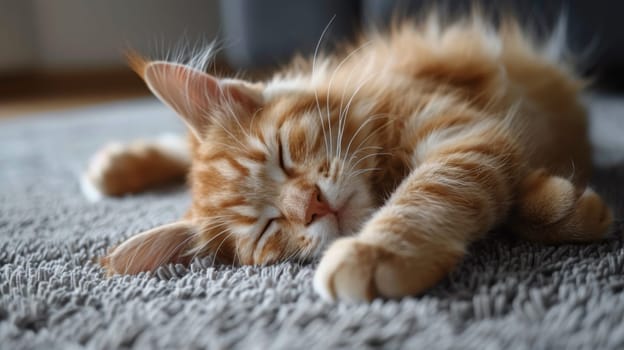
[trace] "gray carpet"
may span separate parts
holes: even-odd
[[[621,220],[616,225],[614,237],[600,244],[547,247],[497,237],[473,246],[470,255],[448,279],[423,296],[396,301],[376,301],[368,306],[321,302],[312,289],[313,266],[286,264],[263,268],[212,266],[210,259],[195,262],[189,269],[181,266],[162,268],[157,274],[104,278],[101,269],[91,261],[111,244],[143,230],[173,220],[182,214],[189,200],[183,187],[139,196],[88,203],[79,192],[78,175],[90,155],[108,139],[126,139],[182,129],[175,117],[151,99],[0,121],[0,349],[148,348],[273,349],[342,348],[469,349],[624,348],[624,243]],[[598,159],[602,167],[595,177],[595,185],[613,205],[619,219],[624,212],[624,102],[610,97],[592,98]]]

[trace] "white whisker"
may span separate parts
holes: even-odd
[[[368,172],[373,171],[377,171],[382,169],[380,168],[366,168],[368,169],[363,169],[356,172],[352,174],[352,177],[354,177],[362,174]]]
[[[358,159],[358,161],[351,165],[348,171],[350,172],[355,168],[356,168],[358,164],[367,159],[372,157],[383,156],[392,156],[392,154],[390,153],[380,152],[382,153],[372,153],[362,157]]]
[[[382,118],[385,114],[377,114],[379,115],[374,115],[368,118],[360,125],[356,131],[351,137],[348,143],[347,147],[345,151],[345,157],[348,155],[353,141],[354,141],[357,136],[363,129],[367,124],[371,122]],[[357,154],[357,152],[362,145],[362,143],[366,141],[370,137],[376,133],[374,132],[368,135],[358,146],[353,154]],[[342,163],[343,168],[345,165],[345,158]]]
[[[317,60],[320,47],[321,43],[324,38],[326,33],[333,22],[337,16],[334,15],[330,20],[323,30],[319,39],[316,45],[313,57],[312,68],[312,77],[313,81],[316,77]],[[320,105],[316,88],[314,88],[314,91],[317,108],[318,113],[322,128],[325,145],[327,158],[329,158],[330,153],[323,119]]]
[[[348,54],[337,66],[334,70],[330,79],[327,91],[327,111],[329,115],[329,96],[335,75],[346,62],[358,52],[367,46],[372,43],[372,41],[368,41],[358,47]],[[346,118],[347,114],[343,112],[344,87],[341,97],[339,111],[339,116],[338,135],[337,142],[338,152],[337,157],[340,158],[341,152],[342,139],[346,122]],[[349,86],[350,81],[352,76],[353,70],[351,70],[349,74],[348,80],[344,86]]]

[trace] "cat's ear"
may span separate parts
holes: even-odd
[[[121,244],[111,249],[106,256],[100,259],[100,263],[107,271],[108,275],[121,274],[137,274],[141,272],[154,271],[160,266],[170,263],[188,263],[188,253],[194,244],[193,240],[197,232],[196,225],[190,221],[182,221],[165,225],[141,233],[130,238]]]
[[[211,125],[214,110],[227,108],[250,116],[263,105],[262,87],[258,84],[251,84],[241,80],[233,79],[219,79],[209,74],[200,71],[188,66],[164,61],[145,62],[141,67],[134,66],[135,70],[141,75],[150,89],[157,97],[176,111],[184,120],[194,134],[201,140],[204,131]]]

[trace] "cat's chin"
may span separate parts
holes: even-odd
[[[329,198],[329,203],[333,210],[316,221],[309,229],[308,233],[317,239],[318,244],[314,251],[313,256],[318,257],[325,251],[334,240],[347,236],[351,236],[356,234],[373,211],[372,200],[366,191],[359,191],[356,189],[347,190],[349,189],[341,188],[336,197]],[[335,190],[329,192],[337,193]]]
[[[337,210],[333,213],[329,214],[322,218],[326,223],[325,226],[328,227],[325,231],[326,231],[330,239],[334,239],[345,236],[351,235],[355,233],[355,230],[353,226],[353,211],[346,204],[343,207]]]
[[[336,215],[337,228],[339,233],[337,238],[340,237],[355,235],[360,229],[370,214],[373,210],[372,206],[368,205],[371,201],[364,194],[355,192],[350,196],[347,199],[343,204],[336,212],[335,217]]]

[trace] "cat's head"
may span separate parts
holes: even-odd
[[[150,237],[157,244],[187,251],[181,255],[204,255],[216,253],[222,261],[246,264],[263,264],[290,259],[306,259],[318,257],[329,242],[338,237],[355,233],[372,211],[375,204],[370,176],[381,151],[372,145],[371,136],[379,124],[352,117],[355,108],[350,108],[350,94],[335,94],[325,88],[300,83],[295,85],[278,80],[262,84],[233,79],[220,79],[188,66],[159,61],[144,64],[137,69],[155,95],[177,112],[188,126],[194,143],[193,162],[189,180],[191,185],[193,201],[192,207],[185,220],[164,230],[152,230],[165,237],[168,231],[187,232],[187,237],[179,233],[179,239]]]

